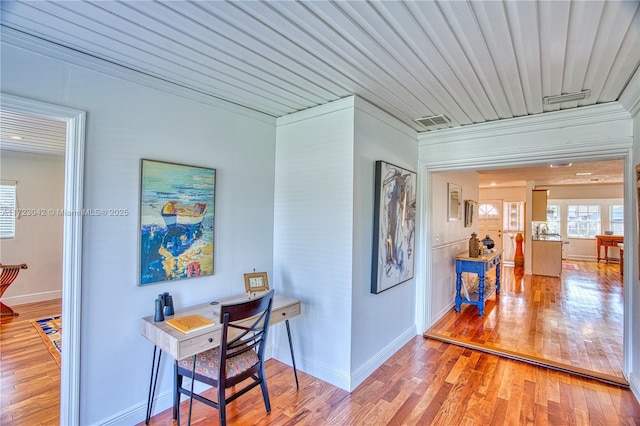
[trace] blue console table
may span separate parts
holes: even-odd
[[[474,258],[464,255],[460,255],[455,258],[456,270],[456,286],[455,311],[460,312],[462,303],[472,304],[478,306],[478,315],[483,316],[486,299],[492,296],[495,290],[496,295],[500,293],[500,279],[502,250],[495,250],[497,251]],[[462,272],[473,273],[478,274],[478,289],[477,293],[462,294]],[[495,267],[496,269],[496,279],[495,288],[485,290],[485,274]]]

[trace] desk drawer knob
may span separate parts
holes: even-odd
[[[284,312],[283,311],[282,316],[286,316],[286,313]]]
[[[212,338],[208,338],[208,342],[211,343],[213,342],[213,339]]]

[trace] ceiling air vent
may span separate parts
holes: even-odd
[[[440,115],[435,115],[433,116],[420,118],[415,120],[417,122],[426,127],[449,124],[450,122],[449,118],[442,114]]]
[[[560,103],[581,100],[586,98],[590,96],[590,90],[585,90],[583,91],[574,93],[570,93],[561,95],[544,97],[543,99],[545,103],[550,105]]]

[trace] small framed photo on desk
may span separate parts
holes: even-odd
[[[245,290],[248,294],[249,293],[264,291],[268,291],[269,289],[267,274],[266,272],[254,272],[244,274]]]

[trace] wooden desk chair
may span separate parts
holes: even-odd
[[[14,281],[17,277],[21,269],[26,269],[29,267],[25,264],[13,265],[4,265],[0,263],[0,268],[2,271],[0,274],[0,299],[4,293]],[[12,308],[0,302],[0,316],[15,316],[20,315],[16,312],[14,312]]]
[[[238,303],[220,306],[220,311],[222,326],[221,345],[191,357],[176,361],[175,369],[174,417],[180,425],[180,394],[188,395],[190,400],[188,421],[190,425],[193,399],[197,400],[218,409],[221,426],[226,425],[226,404],[260,384],[267,413],[271,411],[266,380],[264,373],[264,354],[274,291],[272,290],[258,298]],[[196,380],[217,388],[217,403],[193,392],[193,385]],[[230,396],[226,397],[226,389],[237,385],[248,379],[252,379],[247,385],[234,391]],[[182,387],[183,377],[193,378],[190,391]]]

